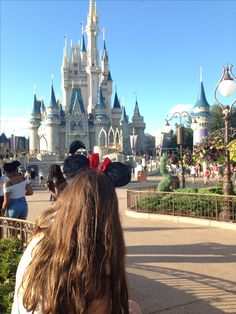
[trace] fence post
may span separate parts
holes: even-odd
[[[175,215],[175,195],[172,191],[171,195],[172,193],[172,215]]]

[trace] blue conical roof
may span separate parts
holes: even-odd
[[[85,43],[84,34],[82,36],[82,45],[81,50],[82,52],[86,52],[86,47]]]
[[[58,108],[58,104],[57,104],[54,91],[53,84],[51,86],[51,93],[50,102],[48,108],[54,108],[52,109]]]
[[[116,108],[120,109],[121,108],[120,103],[118,99],[117,92],[115,92],[115,96],[113,106],[114,110]]]
[[[194,107],[210,107],[206,99],[203,83],[202,81],[200,84],[200,88],[198,98],[196,103]]]
[[[140,114],[137,100],[136,100],[134,112],[134,115],[140,116]]]
[[[41,106],[41,101],[38,101],[36,97],[36,94],[34,94],[34,98],[32,111],[31,114],[34,115],[39,115],[41,114],[40,110]]]
[[[111,75],[110,70],[109,70],[107,78],[107,81],[113,81]]]
[[[104,56],[106,60],[108,60],[108,56],[106,48],[105,40],[104,39],[104,43],[103,54],[103,58]]]
[[[126,113],[125,107],[123,105],[122,109],[122,113],[120,122],[123,123],[128,123],[129,121],[128,122],[128,117]]]
[[[5,133],[2,133],[0,136],[0,143],[7,143],[9,141],[6,136]]]
[[[101,87],[100,88],[98,96],[97,104],[96,104],[95,108],[106,108],[106,104],[105,104],[103,95]]]

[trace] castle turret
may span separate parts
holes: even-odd
[[[138,135],[137,141],[137,145],[136,150],[141,153],[145,150],[146,146],[144,132],[146,125],[145,125],[143,116],[140,115],[139,107],[138,105],[137,98],[135,104],[134,113],[132,119],[132,125],[135,130],[135,134]]]
[[[122,110],[122,112],[120,122],[121,127],[123,136],[123,150],[124,154],[131,154],[130,140],[131,128],[130,126],[128,117],[126,113],[125,107],[123,105]]]
[[[81,56],[83,68],[85,68],[87,65],[87,52],[85,43],[84,32],[83,27],[82,30],[82,39],[81,52]]]
[[[202,78],[200,78],[200,88],[197,101],[193,109],[194,112],[192,116],[195,117],[198,124],[198,128],[194,131],[193,142],[194,145],[199,142],[200,142],[202,138],[207,136],[210,122],[210,106],[206,99]]]
[[[60,108],[56,100],[54,91],[53,86],[53,82],[51,85],[51,93],[50,102],[47,108],[46,107],[45,125],[47,141],[47,144],[48,152],[53,153],[60,153],[60,152],[62,148],[60,144],[60,126],[61,122],[60,113]],[[64,153],[64,148],[63,151]]]
[[[122,111],[119,100],[118,99],[117,91],[116,90],[114,100],[113,107],[111,113],[112,111],[112,125],[114,128],[119,127],[120,127],[120,123],[121,119]]]
[[[61,74],[62,78],[61,85],[63,96],[63,102],[65,106],[67,105],[68,101],[69,80],[69,61],[68,54],[67,39],[65,35],[65,42],[63,52],[62,64],[61,69]]]
[[[39,139],[38,130],[41,124],[41,101],[38,101],[36,97],[36,93],[34,93],[33,108],[32,107],[31,117],[29,121],[29,150],[31,155],[33,155],[39,153],[40,147]]]

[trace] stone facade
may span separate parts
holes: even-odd
[[[129,122],[125,111],[125,107],[121,107],[116,90],[113,103],[112,102],[113,82],[111,75],[108,54],[106,46],[105,39],[103,39],[103,51],[100,58],[98,52],[99,19],[94,0],[89,0],[89,10],[86,27],[82,29],[82,39],[81,44],[72,44],[69,49],[66,38],[63,53],[61,72],[62,81],[61,85],[63,98],[62,103],[54,95],[53,81],[51,87],[51,94],[49,106],[45,107],[43,100],[38,100],[35,93],[33,104],[33,108],[29,122],[30,140],[30,154],[34,155],[38,153],[55,154],[63,154],[67,152],[70,145],[74,140],[80,140],[85,144],[89,151],[98,151],[103,154],[121,150],[125,154],[131,154],[130,137],[133,131],[138,135],[137,148],[137,153],[143,153],[146,149],[146,138],[144,133],[145,127],[144,119],[140,114],[137,100],[136,102],[132,122]],[[86,41],[85,34],[88,36]]]

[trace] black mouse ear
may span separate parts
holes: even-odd
[[[70,146],[69,153],[73,155],[74,154],[75,154],[77,150],[82,149],[86,149],[86,148],[83,142],[82,142],[78,140],[77,140],[73,142],[72,142]]]
[[[126,165],[122,163],[118,162],[111,162],[113,163],[109,164],[104,172],[110,179],[115,187],[121,187],[127,184],[131,181],[131,173],[130,168]]]
[[[63,172],[67,179],[70,179],[74,177],[82,170],[89,168],[89,162],[88,158],[83,155],[77,154],[70,156],[65,159],[63,167]]]

